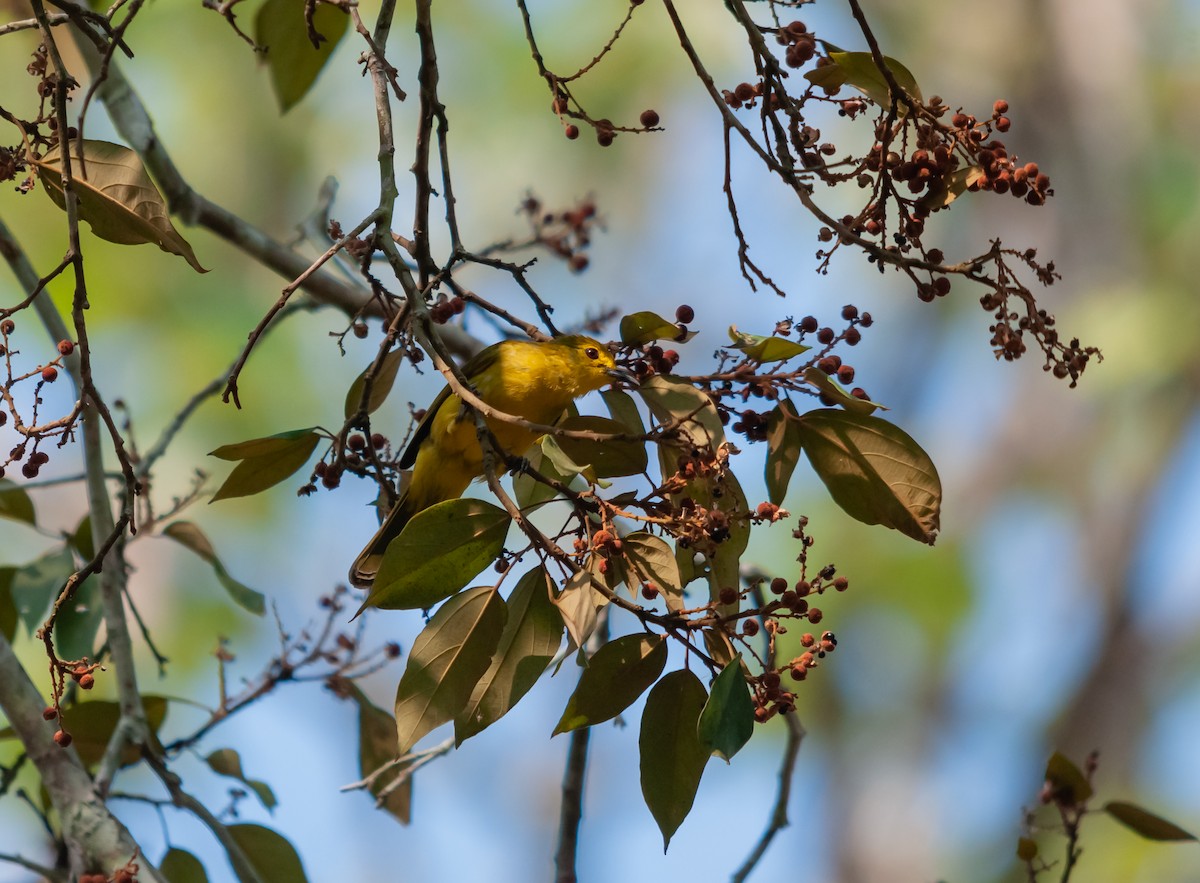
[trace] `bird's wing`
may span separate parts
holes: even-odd
[[[429,435],[436,415],[446,401],[453,394],[448,384],[441,391],[427,409],[425,415],[410,439],[398,463],[401,469],[411,469],[415,464],[420,446]],[[487,347],[475,354],[462,365],[461,370],[468,381],[472,382],[480,375],[499,361],[499,351],[504,342]]]

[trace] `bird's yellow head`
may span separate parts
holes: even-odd
[[[568,374],[574,379],[575,395],[579,396],[591,391],[597,390],[618,380],[637,385],[637,379],[631,372],[616,365],[613,355],[605,345],[592,338],[581,335],[566,335],[552,340],[549,344],[558,347],[569,364]]]

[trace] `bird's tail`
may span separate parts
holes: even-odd
[[[355,560],[349,572],[349,580],[352,585],[361,588],[371,588],[378,573],[385,550],[392,540],[397,537],[415,513],[410,494],[405,492],[383,521],[379,529]]]

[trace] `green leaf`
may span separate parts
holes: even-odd
[[[668,608],[674,612],[682,609],[682,584],[674,550],[662,539],[645,532],[636,532],[623,537],[622,552],[630,567],[628,577],[638,583],[647,582],[653,583],[662,594]],[[630,590],[636,592],[637,586],[630,583]]]
[[[562,590],[551,599],[559,611],[569,635],[577,647],[582,647],[595,629],[597,622],[597,611],[607,603],[606,597],[597,588],[597,578],[591,573],[582,570],[574,573],[566,582]]]
[[[0,567],[0,633],[7,641],[12,642],[15,636],[17,624],[19,620],[18,612],[11,593],[11,584],[18,568],[10,567]]]
[[[557,496],[557,490],[521,471],[513,476],[513,496],[518,506],[524,510],[551,500]],[[543,438],[540,444],[533,445],[525,455],[531,469],[548,478],[554,479],[564,484],[569,484],[575,473],[565,474],[558,469],[553,461],[546,455],[545,446],[554,440],[548,436]]]
[[[656,340],[665,340],[676,341],[681,339],[681,332],[678,325],[650,311],[641,311],[623,316],[619,326],[620,337],[623,344],[640,345]],[[691,338],[695,332],[689,332],[683,341]]]
[[[1059,752],[1055,752],[1048,761],[1045,773],[1045,781],[1052,787],[1054,800],[1073,805],[1083,803],[1092,797],[1093,793],[1092,787],[1083,773],[1075,764]]]
[[[239,780],[253,791],[267,810],[272,812],[276,805],[277,801],[271,788],[266,783],[259,780],[251,780],[244,775],[238,753],[232,749],[226,748],[213,751],[204,759],[213,771],[221,775]]]
[[[642,716],[639,740],[641,783],[644,799],[663,835],[665,852],[673,835],[690,811],[710,752],[698,736],[697,727],[706,699],[705,687],[691,670],[683,669],[667,674],[650,692]]]
[[[479,587],[452,598],[441,607],[415,641],[397,691],[395,707],[399,756],[408,753],[417,741],[436,727],[455,718],[465,707],[477,683],[488,669],[501,637],[507,617],[505,604],[497,591],[489,587]]]
[[[589,465],[596,477],[607,478],[640,474],[646,470],[648,463],[646,444],[641,441],[612,439],[608,440],[587,440],[555,435],[555,440],[560,449],[576,463]],[[628,435],[628,430],[623,424],[611,419],[597,416],[570,417],[559,424],[562,429],[588,431],[612,435]]]
[[[208,883],[208,877],[202,863],[191,853],[178,848],[171,847],[158,864],[160,874],[170,883]]]
[[[230,461],[240,461],[209,502],[256,494],[286,480],[306,463],[322,437],[313,428],[289,431],[272,436],[224,446],[210,452],[211,456]]]
[[[829,59],[834,63],[815,68],[804,75],[812,84],[829,89],[846,83],[857,89],[882,108],[889,108],[891,104],[891,90],[870,52],[844,52],[827,46]],[[884,62],[891,72],[898,86],[910,95],[917,104],[923,103],[921,92],[912,73],[902,64],[891,57],[883,56]],[[901,100],[898,104],[900,114],[904,115],[908,108]]]
[[[1032,838],[1020,837],[1017,844],[1016,855],[1021,862],[1030,862],[1038,855],[1038,845]]]
[[[601,396],[612,418],[623,426],[622,431],[628,434],[642,436],[646,434],[641,415],[633,398],[623,390],[617,389],[608,389],[601,392]]]
[[[0,518],[6,518],[23,522],[36,527],[36,516],[32,500],[24,489],[7,479],[0,479]]]
[[[317,5],[313,17],[313,27],[324,38],[316,48],[311,42],[305,21],[303,0],[266,0],[256,16],[256,43],[266,47],[266,63],[269,69],[273,86],[282,112],[286,112],[308,92],[347,30],[348,18],[347,13],[325,4]]]
[[[439,503],[416,514],[386,549],[373,588],[358,613],[369,606],[391,609],[426,609],[463,588],[471,579],[495,560],[502,548],[511,520],[507,512],[492,504],[477,499],[461,498]]]
[[[265,612],[265,596],[231,577],[218,558],[209,540],[196,524],[185,521],[175,521],[162,530],[163,535],[176,541],[211,565],[218,580],[235,602],[248,611],[260,616]]]
[[[458,745],[497,721],[517,704],[542,675],[560,647],[564,631],[563,618],[551,600],[549,578],[544,568],[538,567],[523,576],[507,601],[507,620],[489,668],[476,685],[465,707],[455,720],[455,738]]]
[[[166,203],[145,170],[137,153],[127,147],[102,141],[84,140],[83,145],[83,162],[79,158],[77,140],[71,139],[70,144],[72,187],[77,196],[80,217],[87,222],[96,236],[110,242],[126,245],[153,243],[164,251],[181,256],[198,272],[208,272],[199,263],[190,245],[171,224]],[[65,208],[60,148],[56,146],[35,163],[40,181],[51,199],[61,208]]]
[[[76,590],[71,602],[61,609],[54,627],[54,638],[58,654],[64,659],[96,658],[96,639],[104,617],[102,601],[97,583],[89,579]]]
[[[701,447],[710,446],[715,450],[724,440],[724,434],[719,415],[709,396],[687,381],[670,376],[654,375],[643,382],[639,391],[650,410],[662,425],[682,419],[681,431],[689,438],[692,445]]]
[[[90,768],[99,763],[102,758],[120,717],[119,705],[115,701],[98,700],[81,702],[64,709],[62,724],[73,737],[73,745],[83,763]],[[143,695],[142,704],[149,728],[156,736],[167,714],[167,699],[161,696]],[[143,759],[140,747],[126,744],[120,758],[121,765],[131,765]]]
[[[740,655],[725,665],[713,683],[711,692],[700,716],[698,727],[698,735],[701,742],[710,752],[728,762],[749,740],[753,734],[754,724],[754,707],[744,675]]]
[[[729,522],[729,535],[708,557],[708,576],[711,598],[716,599],[723,587],[739,585],[743,554],[748,546],[750,534],[750,523],[745,517],[734,517],[739,513],[746,515],[749,507],[743,489],[733,472],[729,471],[722,476],[719,483],[721,494],[715,501],[717,509],[730,515]],[[718,605],[717,612],[721,615],[729,615],[737,610],[737,605]]]
[[[705,628],[702,632],[706,650],[709,656],[720,665],[725,666],[741,656],[736,655],[731,641],[727,633],[723,629]]]
[[[347,688],[350,696],[359,706],[359,763],[360,775],[365,778],[397,757],[397,733],[395,717],[372,703],[353,682],[347,682]],[[413,780],[410,774],[382,800],[381,807],[404,825],[411,823]],[[370,793],[378,799],[382,791],[393,782],[404,770],[398,765],[388,772],[376,778],[370,787]]]
[[[936,468],[928,456],[912,438],[896,426],[880,418],[831,409],[809,411],[799,418],[802,446],[811,464],[837,504],[854,518],[868,524],[882,524],[931,546],[935,541],[940,521],[941,487]]]
[[[793,403],[785,398],[773,409],[768,418],[767,435],[768,451],[765,468],[766,484],[770,501],[777,505],[782,504],[801,451],[798,414]]]
[[[382,405],[390,393],[399,369],[406,355],[401,348],[385,354],[366,404],[366,413],[371,414]],[[344,406],[345,419],[348,419],[357,413],[366,383],[366,375],[371,367],[367,367],[353,382],[347,393]]]
[[[47,614],[51,604],[75,570],[73,557],[65,547],[60,547],[17,569],[10,584],[11,597],[19,615],[30,635],[39,627]],[[77,594],[89,591],[89,587],[85,585],[77,589]]]
[[[74,532],[68,536],[68,542],[78,553],[84,561],[91,561],[95,556],[95,550],[90,515],[83,517]]]
[[[622,636],[604,645],[591,657],[565,710],[552,735],[600,723],[615,717],[631,705],[661,674],[667,658],[667,648],[662,636],[642,633]]]
[[[883,405],[854,396],[823,371],[815,367],[810,367],[803,373],[806,380],[847,411],[858,414],[870,414],[879,409],[887,410]]]
[[[227,832],[238,845],[263,883],[307,883],[307,879],[298,853],[289,841],[274,830],[255,824],[237,824],[226,827]]]
[[[732,347],[743,352],[747,358],[761,363],[780,362],[808,352],[812,348],[786,338],[775,336],[761,336],[739,331],[735,325],[731,325],[728,330],[729,336],[733,342]]]
[[[1105,804],[1104,809],[1109,815],[1144,838],[1150,840],[1164,842],[1193,841],[1198,840],[1196,836],[1174,824],[1134,804],[1120,801],[1111,801]]]

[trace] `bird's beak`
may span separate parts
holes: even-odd
[[[635,388],[639,386],[639,381],[636,375],[631,371],[622,367],[614,367],[606,371],[607,375],[616,381]]]

